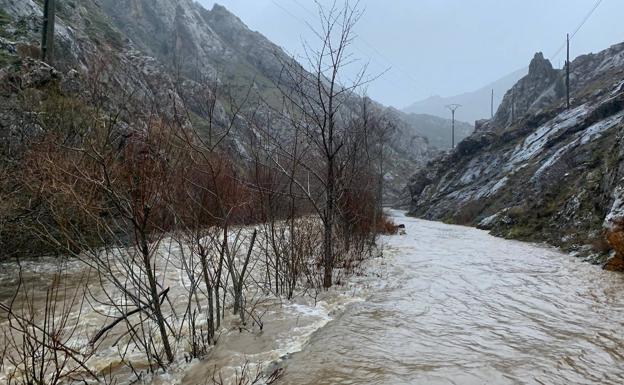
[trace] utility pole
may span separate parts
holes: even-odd
[[[491,119],[493,119],[494,115],[494,89],[492,89],[491,94]]]
[[[55,0],[45,0],[44,5],[44,10],[42,32],[41,51],[42,61],[52,65],[54,53],[54,41],[55,19]]]
[[[515,123],[515,88],[512,88],[512,103],[511,110],[512,120],[512,124]]]
[[[567,49],[566,70],[566,82],[567,102],[567,109],[571,108],[570,107],[570,39],[569,34],[567,34],[566,41]]]
[[[458,104],[450,104],[452,105],[447,105],[446,108],[450,110],[452,113],[452,149],[456,148],[455,147],[455,111],[462,106]]]

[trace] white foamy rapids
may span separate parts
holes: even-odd
[[[261,372],[269,374],[272,368],[293,354],[304,350],[316,332],[322,329],[337,318],[352,304],[364,301],[366,297],[382,283],[378,278],[386,274],[387,261],[392,258],[390,252],[382,258],[376,258],[366,261],[358,274],[351,276],[340,285],[320,294],[316,301],[309,296],[298,296],[291,301],[281,300],[274,297],[267,297],[262,309],[264,313],[262,320],[264,324],[262,329],[249,332],[238,330],[238,320],[231,316],[224,321],[225,327],[222,327],[218,343],[204,360],[197,360],[175,367],[168,373],[153,379],[152,385],[178,384],[182,385],[203,383],[215,376],[220,376],[224,384],[237,383],[243,371],[252,377]]]

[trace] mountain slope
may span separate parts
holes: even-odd
[[[282,101],[276,85],[286,88],[291,87],[281,74],[285,64],[305,70],[279,48],[259,33],[251,31],[241,20],[221,6],[215,5],[211,11],[191,0],[84,0],[79,2],[58,2],[55,68],[64,76],[76,69],[81,80],[97,76],[118,92],[139,96],[163,109],[171,108],[171,100],[183,100],[190,109],[190,118],[206,125],[214,109],[206,107],[210,98],[216,98],[215,125],[227,126],[230,113],[237,103],[243,104],[244,113],[258,120],[272,116],[272,109],[279,108]],[[37,57],[42,2],[34,0],[0,0],[0,8],[3,12],[0,22],[0,65],[7,65],[10,71],[21,71],[30,57]],[[396,195],[404,189],[404,181],[415,166],[424,162],[430,152],[427,142],[400,112],[373,102],[373,109],[389,122],[395,122],[388,148],[388,192]],[[246,145],[257,134],[252,126],[259,123],[241,118],[236,120],[229,143],[231,149],[245,155]],[[353,94],[343,106],[345,116],[356,115],[363,99]],[[289,128],[285,122],[271,122],[286,132]]]
[[[445,106],[452,104],[459,104],[463,106],[457,111],[457,116],[460,120],[472,123],[478,120],[490,117],[491,113],[490,109],[491,105],[491,92],[494,88],[494,108],[497,109],[501,102],[504,94],[509,89],[522,77],[527,74],[527,69],[525,68],[514,72],[478,90],[450,97],[433,96],[423,100],[414,103],[402,110],[407,113],[424,114],[434,115],[439,117],[448,118],[451,114]]]
[[[452,148],[452,123],[451,119],[445,119],[437,116],[425,114],[412,114],[407,114],[406,119],[414,129],[416,133],[428,139],[430,145],[437,149],[445,150]],[[470,135],[474,131],[474,127],[467,123],[460,121],[455,121],[455,142],[456,144]]]
[[[412,177],[410,187],[412,197],[411,214],[421,217],[480,226],[491,230],[497,235],[525,240],[546,241],[600,261],[613,247],[621,256],[624,249],[622,197],[624,169],[624,42],[599,53],[579,57],[572,62],[572,107],[566,110],[562,89],[563,71],[556,70],[538,53],[531,63],[529,74],[508,91],[493,120],[480,125],[475,133],[461,143],[455,152],[431,162]],[[609,246],[604,237],[604,225],[608,228]]]

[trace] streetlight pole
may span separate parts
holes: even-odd
[[[452,114],[452,149],[456,148],[455,147],[455,111],[462,106],[458,104],[451,104],[446,106],[446,108],[450,110]]]

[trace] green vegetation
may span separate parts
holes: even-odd
[[[6,12],[6,11],[0,8],[0,37],[10,37],[10,34],[6,31],[6,27],[10,25],[11,21],[12,21],[10,17]]]

